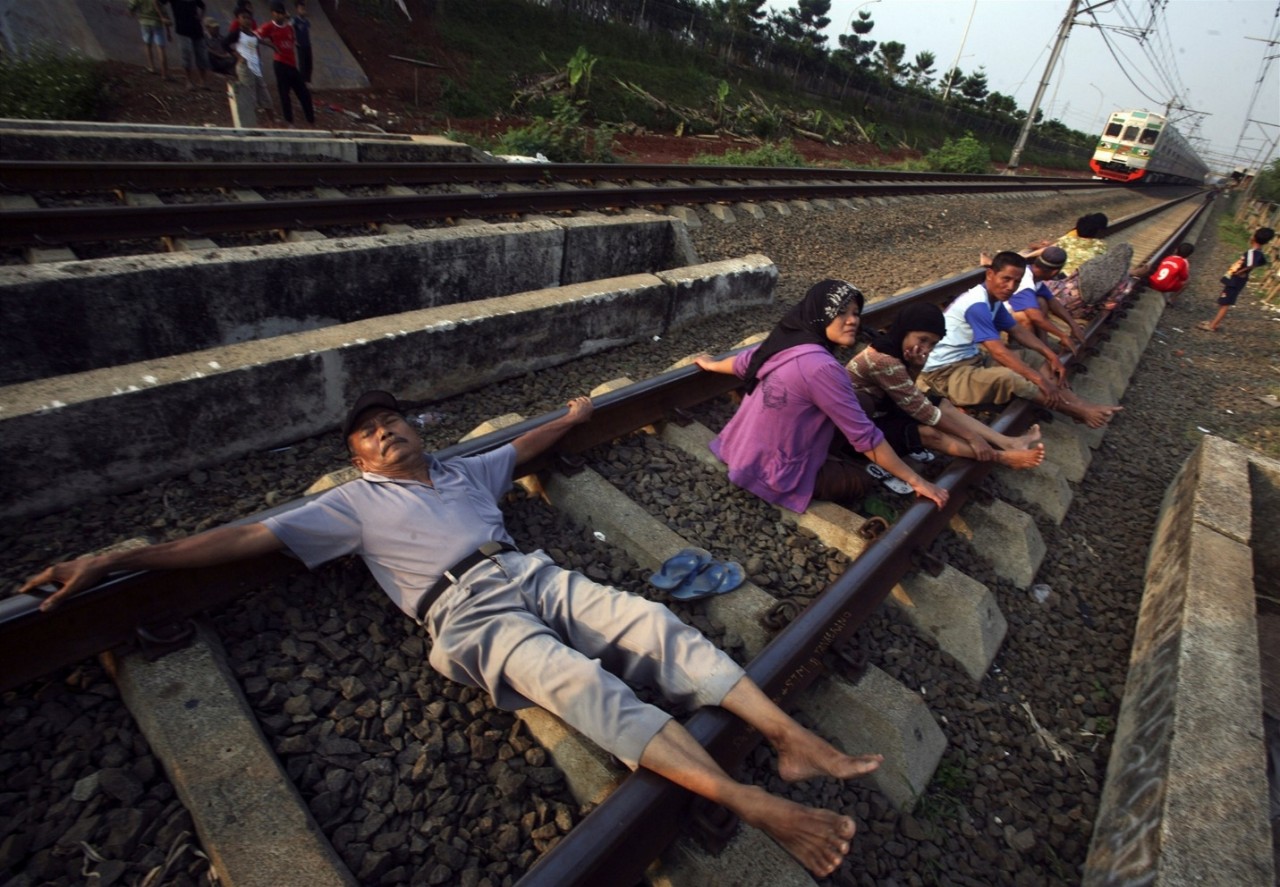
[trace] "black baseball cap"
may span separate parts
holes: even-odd
[[[403,410],[395,397],[386,391],[376,390],[367,391],[359,396],[348,412],[342,428],[344,441],[349,437],[363,414],[371,409],[378,408],[388,409],[398,414],[403,414]]]
[[[1056,246],[1049,246],[1042,251],[1040,255],[1033,260],[1042,267],[1049,270],[1054,270],[1062,268],[1067,262],[1068,256],[1065,250]]]

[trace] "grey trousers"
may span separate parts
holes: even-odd
[[[500,707],[510,710],[536,705],[550,712],[635,769],[645,748],[672,715],[638,699],[626,681],[653,686],[675,705],[685,708],[719,704],[745,672],[694,628],[686,625],[664,606],[594,582],[578,573],[562,569],[540,551],[530,554],[502,553],[470,570],[431,607],[424,622],[433,640],[430,664],[449,679],[486,690]]]

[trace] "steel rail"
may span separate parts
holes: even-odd
[[[0,245],[12,247],[167,237],[186,237],[235,232],[352,225],[463,217],[489,217],[516,214],[696,203],[778,201],[937,194],[941,195],[1056,190],[1093,190],[1104,187],[1088,180],[1047,187],[1039,183],[975,182],[929,183],[925,182],[786,185],[702,186],[483,192],[476,194],[385,196],[278,201],[5,210],[0,212]]]
[[[213,189],[231,187],[260,188],[379,185],[442,185],[479,182],[529,183],[534,184],[565,181],[757,180],[871,182],[878,181],[977,182],[995,179],[1052,186],[1091,180],[1070,177],[998,176],[975,174],[805,167],[777,168],[660,164],[500,163],[322,162],[318,163],[184,162],[164,163],[0,160],[0,189],[12,191],[173,190]]]
[[[273,555],[214,570],[133,573],[117,576],[70,599],[51,613],[38,612],[38,594],[0,598],[0,690],[10,689],[64,665],[135,640],[141,626],[169,624],[228,601],[271,578],[301,569],[301,565],[286,555]],[[555,453],[579,453],[641,427],[678,416],[678,412],[736,387],[736,379],[685,367],[595,398],[596,408],[591,422],[574,427],[558,442]],[[899,310],[917,301],[946,301],[973,286],[981,278],[981,269],[975,269],[870,305],[863,314],[866,329],[887,326]],[[439,451],[441,457],[461,456],[494,448],[564,413],[562,409]],[[1188,198],[1181,199],[1117,220],[1108,231],[1120,231]],[[518,468],[522,475],[552,465],[553,455],[547,454]],[[298,500],[247,518],[242,522],[252,522],[302,503]],[[167,588],[179,585],[192,591],[181,596],[167,594]]]

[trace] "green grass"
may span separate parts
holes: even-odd
[[[82,56],[61,54],[54,47],[37,47],[23,56],[0,55],[0,117],[31,119],[98,119],[102,114],[106,101],[107,78],[99,64]]]
[[[795,148],[790,139],[774,144],[768,144],[746,151],[730,149],[719,155],[707,154],[700,154],[694,157],[692,162],[697,165],[773,167],[778,168],[803,167],[807,165],[805,159]]]
[[[1219,220],[1219,236],[1222,243],[1231,248],[1242,252],[1248,248],[1253,231],[1237,221],[1229,215],[1224,213]]]
[[[957,820],[968,814],[961,796],[968,793],[972,786],[973,777],[966,767],[964,756],[953,757],[947,756],[939,765],[927,790],[918,800],[915,810],[916,818],[943,828],[947,822]]]

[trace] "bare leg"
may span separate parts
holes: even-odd
[[[1082,422],[1091,428],[1099,428],[1108,424],[1116,412],[1121,411],[1124,407],[1097,404],[1084,400],[1068,389],[1059,389],[1060,403],[1054,409],[1065,414],[1078,421]],[[1043,404],[1043,397],[1037,397],[1035,402]]]
[[[856,829],[852,819],[832,811],[808,807],[774,796],[759,787],[744,785],[730,778],[680,724],[672,720],[647,744],[639,764],[734,812],[745,822],[766,832],[811,872],[822,878],[837,869],[846,854]],[[779,708],[754,682],[744,676],[726,695],[720,705],[761,732],[779,754],[779,776],[790,782],[821,776],[852,778],[873,772],[884,759],[879,755],[847,756],[806,729]]]
[[[1002,434],[995,431],[988,425],[965,413],[949,401],[945,399],[938,405],[944,417],[939,426],[944,430],[963,438],[976,435],[1002,450],[1010,451],[1031,449],[1042,438],[1039,425],[1033,425],[1023,434],[1015,437]]]
[[[1213,320],[1208,323],[1208,328],[1213,331],[1217,331],[1228,313],[1229,307],[1224,305],[1219,307],[1218,311]]]
[[[745,822],[766,832],[812,873],[820,878],[828,875],[838,867],[847,853],[856,829],[851,819],[831,811],[807,807],[770,794],[760,787],[741,784],[729,777],[679,723],[672,720],[648,743],[639,761],[640,765],[697,794],[729,809]]]
[[[883,756],[876,754],[853,756],[844,753],[802,726],[781,710],[750,678],[742,677],[721,702],[721,706],[736,715],[761,732],[779,754],[779,775],[786,781],[793,782],[820,776],[844,779],[859,777],[873,772],[883,760]]]
[[[923,425],[918,427],[921,440],[926,447],[954,456],[980,460],[979,454],[974,446],[967,441],[932,427]],[[1037,443],[1027,449],[1017,449],[989,451],[990,460],[1015,470],[1034,468],[1043,462],[1045,453],[1043,444]]]

